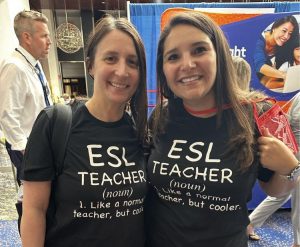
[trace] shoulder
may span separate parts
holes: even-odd
[[[16,56],[12,56],[6,59],[1,62],[1,73],[7,73],[12,77],[22,76],[28,73],[28,68],[26,63],[20,58]]]
[[[298,92],[292,102],[291,107],[290,105],[289,115],[293,115],[295,114],[299,116],[300,116],[300,92]]]
[[[50,106],[45,108],[38,114],[38,115],[33,126],[33,129],[38,127],[40,128],[44,128],[50,121],[50,120],[53,116],[53,112],[54,106]]]
[[[300,103],[300,90],[295,96],[295,97],[293,101],[293,105],[299,105]]]

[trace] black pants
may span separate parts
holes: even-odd
[[[21,151],[13,150],[11,148],[11,144],[10,144],[6,141],[5,143],[7,152],[8,152],[10,159],[13,164],[16,168],[17,172],[17,180],[19,187],[21,183],[21,181],[22,167],[23,155]]]
[[[23,155],[21,151],[13,150],[11,149],[11,145],[6,141],[5,145],[11,161],[16,168],[17,172],[17,182],[20,187],[21,183],[21,176],[23,171],[22,167]],[[19,202],[16,203],[16,207],[18,214],[18,227],[20,233],[20,225],[22,213],[22,202],[17,201]]]

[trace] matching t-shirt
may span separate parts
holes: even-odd
[[[243,247],[247,246],[246,226],[249,222],[248,217],[247,203],[251,198],[251,191],[257,177],[267,182],[271,173],[260,167],[257,156],[251,167],[242,172],[234,156],[224,157],[227,143],[230,138],[225,120],[220,128],[216,128],[216,117],[202,118],[193,117],[184,110],[180,100],[175,105],[169,108],[169,119],[166,125],[166,132],[157,137],[152,148],[146,173],[145,162],[142,148],[137,139],[129,117],[125,114],[121,120],[111,123],[102,122],[92,116],[83,104],[73,113],[73,121],[62,174],[56,177],[51,146],[51,127],[46,109],[38,117],[29,140],[26,153],[24,179],[30,181],[44,181],[53,180],[52,196],[55,212],[47,221],[47,229],[45,246],[111,246],[144,247],[144,206],[147,189],[147,176],[150,180],[152,188],[146,201],[146,219],[147,247],[174,247],[179,246],[200,247]],[[225,114],[232,114],[229,108]]]
[[[140,247],[144,246],[144,211],[143,207],[147,189],[144,154],[131,123],[129,116],[125,114],[123,118],[116,122],[103,122],[93,117],[88,111],[85,105],[80,105],[73,114],[72,126],[68,144],[66,150],[66,155],[62,174],[56,177],[51,146],[51,126],[46,108],[39,116],[34,126],[28,143],[25,160],[24,180],[31,181],[44,181],[53,180],[52,197],[55,213],[47,219],[47,228],[45,246],[53,246],[58,247],[63,246],[116,247],[120,246]]]
[[[186,112],[180,100],[175,105],[169,108],[169,119],[165,126],[166,132],[155,138],[148,163],[148,175],[153,188],[146,203],[147,225],[147,247],[180,247],[184,246],[195,247],[247,247],[246,227],[249,223],[248,216],[247,202],[251,199],[252,188],[258,176],[263,180],[268,180],[270,174],[260,167],[257,157],[251,167],[245,171],[241,171],[240,166],[236,161],[234,155],[224,156],[228,141],[231,137],[228,132],[227,122],[223,121],[220,128],[216,127],[217,121],[216,116],[205,118],[194,117]],[[232,114],[230,108],[223,114]]]

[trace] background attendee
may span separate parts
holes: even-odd
[[[260,203],[250,215],[250,224],[248,225],[247,232],[250,240],[258,240],[261,238],[254,232],[254,228],[260,227],[271,214],[272,214],[284,204],[291,198],[291,208],[292,206],[291,215],[292,223],[294,238],[294,242],[293,247],[300,247],[300,187],[300,183],[298,180],[297,186],[290,192],[292,193],[282,197],[272,197],[268,196],[264,201]],[[288,113],[290,121],[291,126],[295,135],[299,148],[300,146],[300,91],[295,97]],[[300,160],[300,151],[297,155],[298,160]]]
[[[251,68],[249,64],[244,58],[236,56],[235,56],[231,59],[233,59],[233,62],[235,70],[237,75],[238,83],[239,87],[243,90],[249,91],[250,90],[251,72]]]
[[[51,42],[47,25],[48,19],[41,13],[32,10],[28,11],[22,11],[15,16],[14,23],[14,29],[19,42],[19,47],[14,50],[11,56],[0,62],[0,127],[3,132],[6,139],[6,147],[12,162],[17,167],[17,178],[19,185],[22,166],[23,155],[28,138],[35,120],[40,111],[48,105],[52,104],[49,88],[46,78],[42,70],[39,60],[47,58]],[[20,187],[19,200],[22,200],[22,187]]]
[[[39,116],[34,126],[27,145],[24,160],[24,191],[23,214],[21,226],[21,236],[23,246],[61,246],[144,247],[144,226],[143,203],[147,189],[143,148],[144,137],[146,132],[147,110],[146,71],[145,53],[141,38],[133,26],[126,19],[115,19],[111,17],[106,17],[97,24],[89,39],[87,50],[87,64],[88,72],[94,80],[94,94],[85,104],[76,104],[76,108],[73,114],[72,126],[63,166],[62,173],[56,177],[54,159],[51,144],[51,108],[46,108]],[[124,111],[129,103],[131,117]],[[47,210],[54,210],[53,214],[46,216]]]
[[[278,63],[279,62],[275,63],[275,59],[278,55],[282,56],[286,55],[289,48],[289,44],[299,35],[299,26],[295,17],[293,16],[286,16],[282,18],[275,21],[272,26],[270,30],[264,31],[257,41],[256,48],[254,54],[254,64],[256,73],[262,84],[271,89],[274,88],[278,88],[282,87],[286,74],[286,73],[277,69],[283,64],[282,63],[288,60],[287,57]]]
[[[288,60],[280,66],[279,70],[283,71],[287,71],[288,68],[292,66],[300,65],[300,37],[299,35],[297,40],[296,38],[293,43],[289,46],[292,48],[288,51]],[[281,58],[277,56],[278,59],[282,59]]]
[[[70,104],[71,100],[71,98],[69,94],[65,93],[61,95],[60,100],[61,102],[59,103],[68,104],[66,105]]]
[[[238,87],[228,43],[220,27],[205,15],[195,11],[176,15],[162,32],[159,40],[157,55],[158,103],[151,120],[152,143],[148,166],[148,175],[153,188],[146,203],[148,246],[153,247],[187,246],[191,247],[232,246],[247,247],[246,228],[249,222],[247,203],[250,199],[253,185],[258,177],[264,190],[272,195],[280,195],[289,191],[295,184],[282,177],[283,174],[288,174],[298,165],[298,161],[286,145],[274,137],[265,129],[260,138],[255,126],[252,107],[255,94],[244,91]],[[271,106],[266,102],[261,102],[256,105],[263,111]]]
[[[14,50],[11,56],[1,62],[0,69],[0,124],[6,138],[8,146],[9,154],[18,159],[12,159],[18,170],[18,179],[20,179],[19,174],[20,162],[34,121],[40,111],[46,106],[52,102],[49,93],[49,88],[45,76],[42,71],[40,64],[38,60],[47,58],[51,42],[47,25],[48,20],[42,13],[32,11],[23,11],[17,14],[14,20],[14,27],[16,35],[19,41],[19,47]],[[44,85],[42,86],[39,77],[40,73],[44,80]],[[41,73],[37,70],[36,65],[40,66]]]

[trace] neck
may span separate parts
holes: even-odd
[[[217,107],[216,109],[214,100],[211,100],[207,99],[206,101],[198,102],[197,103],[193,102],[183,102],[183,105],[186,111],[192,115],[198,117],[209,117],[215,115],[217,111]]]
[[[187,107],[189,106],[184,105],[185,110],[192,115],[198,117],[209,117],[215,115],[217,112],[217,108],[213,107],[215,108],[210,108],[203,110],[194,110],[194,109]]]
[[[267,54],[273,54],[276,46],[276,43],[271,33],[268,33],[266,36],[265,41],[266,39],[266,47],[265,47]]]
[[[184,107],[187,112],[194,116],[199,117],[204,117],[202,118],[214,116],[218,111],[219,110],[215,107],[205,109],[201,110],[196,110],[189,107],[184,104]],[[229,104],[224,104],[222,107],[222,109],[227,109],[231,107]]]
[[[39,60],[34,54],[32,50],[26,43],[24,44],[25,43],[20,43],[20,47],[21,47],[32,56],[35,60]]]
[[[86,106],[90,113],[92,115],[96,118],[104,122],[113,122],[117,121],[121,119],[124,113],[124,106],[117,106],[109,104],[103,104],[93,98],[91,98],[86,104]]]

